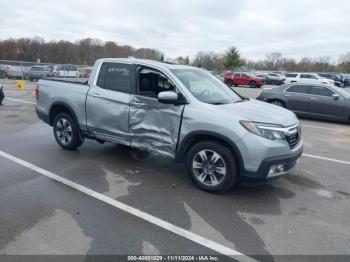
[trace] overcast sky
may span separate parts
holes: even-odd
[[[277,0],[222,0],[146,0],[55,0],[51,1],[41,0],[0,0],[0,39],[40,36],[47,40],[68,40],[73,41],[87,37],[98,38],[104,41],[109,40],[138,47],[145,47],[156,48],[165,53],[167,57],[173,57],[181,55],[188,55],[192,57],[199,51],[206,51],[223,52],[230,46],[235,46],[240,50],[243,57],[256,60],[262,58],[268,53],[278,51],[288,57],[300,58],[307,56],[315,57],[322,56],[331,56],[337,59],[340,54],[350,52],[350,1],[342,0],[295,0],[291,1]]]

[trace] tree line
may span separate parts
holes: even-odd
[[[157,49],[145,48],[136,48],[129,45],[121,45],[112,41],[108,41],[104,42],[98,39],[88,38],[83,39],[73,42],[63,40],[59,41],[50,41],[48,42],[41,38],[25,38],[0,40],[0,60],[12,60],[34,62],[39,61],[45,63],[92,65],[97,59],[107,57],[127,57],[132,56],[139,58],[150,59],[160,61],[164,61],[164,54]],[[230,47],[227,51],[222,53],[210,52],[198,52],[191,62],[188,56],[179,56],[174,60],[180,64],[189,64],[211,70],[219,70],[243,68],[249,69],[262,70],[321,72],[325,71],[332,72],[343,72],[350,73],[350,52],[342,55],[334,62],[331,57],[326,56],[315,58],[305,57],[299,60],[292,58],[285,57],[279,52],[268,53],[265,58],[257,61],[249,60],[243,58],[239,50],[235,47]]]
[[[104,42],[98,39],[86,38],[73,42],[61,40],[62,41],[53,41],[47,42],[41,38],[26,38],[0,40],[0,60],[13,60],[35,62],[39,60],[44,63],[92,65],[96,60],[96,59],[108,57],[120,57],[124,58],[130,56],[147,59],[160,60],[162,56],[161,52],[155,49],[145,48],[137,48],[127,45],[119,45],[118,43],[110,41]]]
[[[226,53],[204,52],[198,52],[192,63],[193,65],[205,68],[209,70],[220,70],[240,68],[260,70],[277,71],[289,71],[312,72],[337,72],[350,73],[350,52],[339,56],[338,60],[334,62],[331,57],[327,56],[317,57],[318,58],[305,57],[299,60],[285,57],[279,52],[268,53],[265,58],[257,61],[247,60],[241,57],[239,50],[232,46]]]

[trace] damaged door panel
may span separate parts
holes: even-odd
[[[178,138],[182,112],[185,105],[178,105],[162,104],[155,98],[137,95],[131,103],[130,110],[130,132],[132,137],[131,144],[132,147],[143,148],[155,153],[167,155],[174,158]]]

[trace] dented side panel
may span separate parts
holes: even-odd
[[[184,109],[184,105],[172,105],[159,103],[156,98],[142,96],[136,95],[130,105],[130,122],[131,144],[134,147],[147,149],[157,154],[166,155],[173,158],[175,157],[176,146],[178,140],[181,121],[181,116]]]
[[[109,141],[113,141],[124,144],[130,145],[129,124],[129,106],[132,99],[133,95],[103,89],[96,87],[90,89],[87,98],[86,105],[87,127],[89,132],[102,139]]]

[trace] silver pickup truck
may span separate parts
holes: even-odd
[[[229,189],[237,182],[261,182],[284,175],[294,168],[303,150],[299,121],[294,113],[285,109],[241,96],[208,72],[191,66],[175,65],[152,61],[131,58],[125,59],[97,59],[89,81],[82,83],[50,79],[41,79],[36,87],[37,107],[37,116],[53,127],[54,136],[58,144],[65,149],[72,150],[80,146],[86,138],[126,145],[139,150],[170,157],[185,164],[189,174],[197,186],[204,190],[212,192],[223,192]]]

